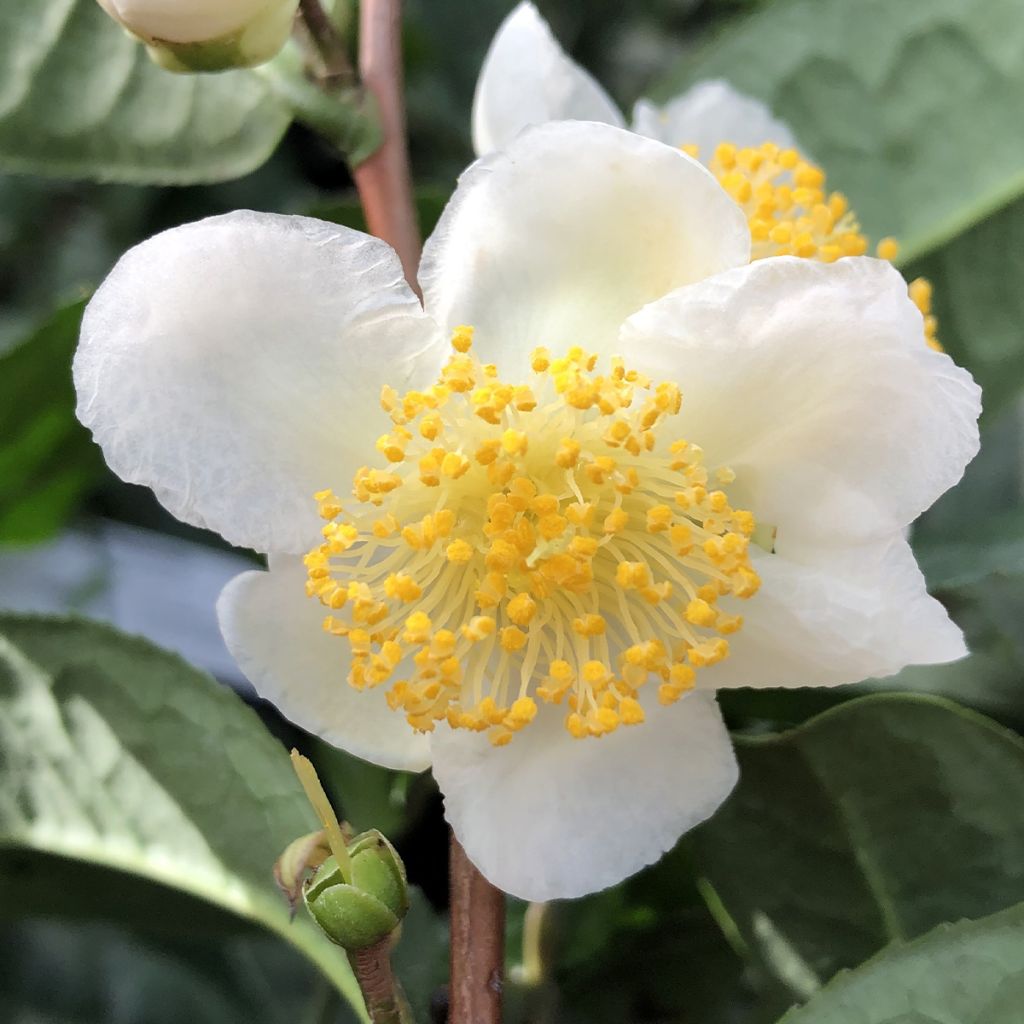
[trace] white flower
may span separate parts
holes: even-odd
[[[713,695],[716,687],[839,684],[964,655],[963,637],[926,588],[901,530],[960,477],[978,444],[979,391],[967,373],[920,343],[922,320],[897,272],[885,261],[851,257],[830,265],[787,257],[749,263],[750,237],[742,214],[702,166],[677,149],[602,124],[566,122],[531,129],[466,171],[423,256],[421,309],[388,245],[354,231],[308,219],[241,212],[168,231],[126,253],[89,305],[74,369],[81,416],[122,478],[150,486],[174,515],[269,554],[269,572],[247,572],[227,586],[218,606],[226,641],[257,689],[299,725],[368,760],[402,769],[434,768],[453,828],[473,860],[497,886],[529,900],[576,896],[614,883],[653,860],[718,806],[736,781],[736,762]]]
[[[624,117],[599,83],[564,52],[533,3],[524,0],[505,18],[489,48],[476,87],[472,118],[473,143],[478,156],[506,146],[524,127],[556,120],[592,120],[623,127]],[[673,146],[690,145],[698,147],[701,156],[708,160],[722,141],[741,147],[756,146],[770,140],[781,148],[798,146],[791,130],[759,100],[738,92],[727,82],[719,79],[702,81],[661,108],[646,98],[634,105],[632,131]]]
[[[273,57],[288,39],[299,0],[98,0],[101,6],[130,32],[148,44],[153,58],[173,70],[214,70],[259,64]]]
[[[661,108],[644,98],[634,106],[632,131],[682,149],[703,161],[746,214],[752,235],[752,259],[790,254],[827,262],[868,252],[869,244],[843,193],[827,190],[825,172],[806,157],[790,128],[757,99],[738,92],[726,80],[702,80]],[[478,156],[507,145],[524,127],[556,120],[590,120],[621,126],[625,120],[597,81],[566,55],[532,2],[524,0],[505,18],[489,48],[477,84],[472,113],[472,139]],[[930,281],[920,277],[909,284],[909,294],[924,317],[924,337],[929,346],[940,352]],[[895,261],[899,247],[893,238],[882,238],[875,247],[878,257]]]

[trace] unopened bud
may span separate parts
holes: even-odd
[[[171,71],[216,71],[257,65],[274,57],[289,37],[299,0],[98,0],[101,6],[127,30],[145,43],[154,61]]]
[[[350,882],[346,880],[335,857],[327,858],[304,888],[303,894],[308,911],[332,941],[349,951],[365,948],[383,940],[393,932],[408,910],[409,902],[405,870],[402,861],[388,840],[376,830],[370,830],[355,837],[348,845]]]

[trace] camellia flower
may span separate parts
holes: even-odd
[[[679,150],[603,124],[564,121],[531,129],[466,171],[422,256],[420,307],[390,247],[361,233],[315,220],[242,212],[170,230],[127,252],[89,304],[74,368],[81,416],[120,477],[149,486],[177,517],[269,554],[269,571],[246,572],[226,586],[218,610],[228,645],[258,690],[298,724],[358,756],[396,769],[434,769],[452,827],[472,859],[497,886],[527,899],[577,896],[614,883],[653,860],[718,806],[736,781],[736,761],[713,695],[716,687],[833,685],[963,656],[963,636],[927,591],[902,529],[958,479],[978,445],[979,392],[968,374],[920,343],[922,318],[890,264],[864,256],[828,264],[786,256],[751,262],[747,219],[704,167]]]
[[[98,0],[100,6],[131,33],[147,44],[151,57],[162,66],[173,71],[212,71],[257,65],[275,56],[289,37],[299,0],[146,0]]]
[[[802,152],[792,130],[759,100],[739,92],[723,79],[702,81],[661,107],[643,98],[633,108],[632,131],[683,149],[703,161],[747,216],[752,236],[752,259],[789,254],[826,262],[867,253],[870,246],[844,194],[827,189],[825,172]],[[599,83],[564,52],[532,2],[522,2],[506,17],[490,46],[477,83],[472,116],[473,143],[478,156],[507,145],[525,126],[556,120],[592,120],[623,127],[624,117]],[[925,340],[930,347],[940,350],[930,282],[920,277],[909,284],[909,294],[924,316]],[[892,261],[898,256],[898,245],[893,238],[883,238],[875,248],[879,257]]]

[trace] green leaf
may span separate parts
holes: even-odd
[[[939,319],[939,338],[954,360],[967,366],[982,386],[986,418],[1020,393],[1024,372],[1024,340],[1020,329],[1024,319],[1024,292],[1019,285],[1024,273],[1024,200],[1015,202],[972,227],[943,248],[907,268],[908,277],[927,276],[934,284],[933,310]]]
[[[1017,906],[982,919],[941,926],[915,942],[890,948],[855,971],[840,975],[805,1006],[787,1013],[779,1024],[1018,1024],[1024,1004],[1024,906]]]
[[[732,947],[694,885],[694,868],[685,841],[656,864],[614,888],[576,900],[554,902],[546,906],[540,946],[551,984],[533,992],[534,1014],[525,1019],[556,1019],[567,1024],[633,1021],[698,1021],[702,1024],[761,1024],[774,1019],[792,1001],[748,970],[737,949]]]
[[[4,770],[0,777],[0,846],[116,870],[176,889],[280,934],[313,961],[355,1007],[362,1004],[345,959],[305,915],[292,920],[272,877],[273,862],[291,840],[317,826],[284,750],[238,697],[171,654],[102,626],[81,621],[0,616],[0,751]],[[53,882],[75,885],[74,876],[62,871]]]
[[[84,301],[63,308],[20,345],[0,357],[0,543],[27,543],[43,540],[55,533],[76,509],[102,472],[102,457],[88,434],[75,417],[75,395],[70,372],[71,358],[77,341]]]
[[[945,920],[983,916],[1024,899],[1024,741],[984,718],[936,698],[885,695],[846,703],[781,736],[737,739],[741,776],[736,789],[714,818],[694,834],[699,868],[747,945],[797,996],[806,997],[839,969],[856,965],[893,940],[916,937]]]
[[[73,923],[40,919],[24,921],[0,928],[0,942],[5,950],[4,972],[0,972],[0,1017],[8,1024],[204,1024],[286,1024],[314,1020],[326,1024],[354,1019],[350,1013],[338,1016],[342,1009],[327,983],[308,962],[286,944],[265,933],[210,938],[197,928],[189,938],[169,939],[100,923]]]
[[[776,114],[791,124],[803,147],[826,168],[831,183],[848,194],[870,237],[897,236],[905,261],[932,250],[1024,193],[1024,138],[1018,128],[1024,96],[1024,27],[1018,0],[931,0],[927,3],[896,3],[886,0],[779,0],[734,23],[696,53],[688,53],[677,70],[660,83],[656,92],[664,100],[703,78],[723,77],[741,90],[764,99]]]
[[[93,0],[34,0],[30,3],[6,3],[0,6],[0,168],[13,171],[136,183],[179,184],[225,180],[252,171],[270,156],[291,120],[289,111],[260,76],[243,70],[216,75],[173,75],[151,63],[143,47],[123,32]]]

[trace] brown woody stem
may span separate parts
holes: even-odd
[[[359,74],[363,87],[374,97],[385,141],[373,154],[352,170],[370,232],[388,242],[398,253],[407,281],[417,290],[416,277],[421,243],[411,185],[405,130],[401,49],[401,0],[360,0]]]
[[[451,980],[449,996],[449,1024],[500,1024],[503,981],[505,897],[478,872],[453,834],[451,839],[450,862],[451,945]]]
[[[400,985],[392,972],[390,958],[390,936],[371,946],[349,953],[349,960],[363,996],[372,1024],[412,1024],[413,1019]]]

